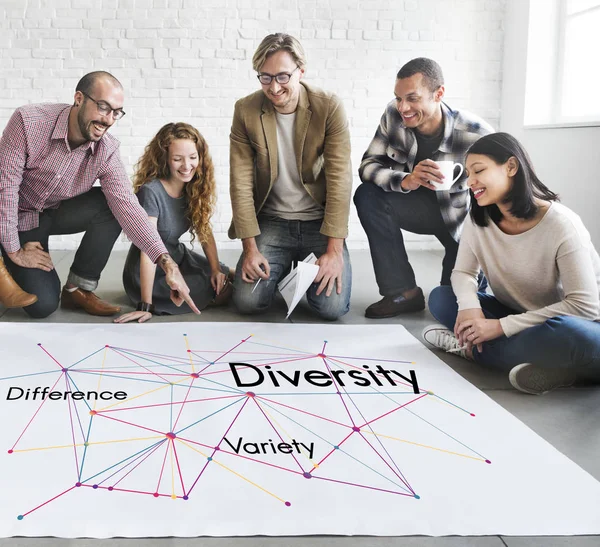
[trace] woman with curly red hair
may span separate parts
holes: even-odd
[[[216,202],[216,190],[213,165],[206,141],[194,127],[185,123],[169,123],[162,127],[148,145],[136,166],[133,179],[134,189],[140,202],[157,228],[170,254],[177,263],[190,289],[190,295],[200,310],[210,304],[222,304],[227,302],[232,292],[228,267],[220,263],[210,221]],[[150,319],[153,313],[160,315],[191,313],[190,308],[185,304],[178,308],[170,301],[170,290],[165,281],[164,273],[143,253],[132,244],[127,258],[123,274],[123,282],[127,295],[137,306],[136,311],[124,314],[114,321],[118,323],[133,321],[144,322]],[[203,249],[205,257],[190,250],[178,239],[188,231],[192,234],[192,243],[197,237]]]

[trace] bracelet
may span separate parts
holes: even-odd
[[[152,304],[145,302],[138,302],[136,309],[136,311],[140,311],[147,312],[154,314],[155,312],[155,306]]]

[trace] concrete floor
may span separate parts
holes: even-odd
[[[581,387],[558,390],[542,397],[527,396],[513,390],[505,377],[479,367],[458,357],[435,351],[441,359],[597,479],[600,479],[600,387]],[[585,547],[600,546],[600,536],[556,537],[416,537],[375,538],[371,537],[326,537],[267,538],[263,537],[246,538],[146,539],[78,540],[13,538],[0,540],[0,547],[235,547],[500,547]],[[351,252],[353,271],[353,292],[350,312],[340,320],[340,324],[361,324],[374,322],[364,317],[364,309],[379,298],[368,250]],[[125,312],[133,309],[122,291],[121,274],[126,252],[115,252],[104,273],[97,294],[108,301],[122,305]],[[441,253],[420,251],[411,253],[411,260],[419,283],[426,293],[440,281]],[[428,311],[375,322],[379,323],[400,324],[418,338],[423,327],[433,321]],[[59,310],[45,321],[63,323],[104,322],[108,319],[88,316],[84,313]],[[199,320],[214,321],[251,321],[254,319],[236,315],[232,309],[213,309],[203,313]],[[65,279],[74,253],[69,251],[51,253],[61,279]],[[261,322],[281,322],[285,316],[285,302],[278,301],[272,311],[260,317]],[[30,320],[22,310],[6,310],[0,306],[0,321],[24,322]],[[301,303],[290,321],[294,323],[319,322]],[[235,266],[239,252],[222,250],[220,258],[231,266]],[[178,321],[197,321],[192,314],[177,317]],[[169,322],[169,317],[155,317],[152,322]]]

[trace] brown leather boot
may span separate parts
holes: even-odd
[[[64,286],[61,295],[61,307],[64,309],[82,309],[91,315],[102,316],[110,316],[120,312],[122,308],[110,304],[102,300],[91,291],[87,291],[79,288],[69,293]]]
[[[3,304],[7,308],[19,308],[28,306],[37,302],[38,298],[36,295],[30,294],[22,290],[12,277],[6,268],[3,260],[0,256],[0,304]]]

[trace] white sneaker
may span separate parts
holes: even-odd
[[[452,331],[440,324],[433,324],[424,328],[422,332],[422,338],[428,343],[449,353],[453,353],[459,355],[464,358],[468,359],[465,349],[460,344]]]
[[[572,370],[563,368],[545,368],[529,363],[523,363],[512,368],[509,374],[509,381],[514,388],[525,393],[537,395],[541,395],[560,387],[566,387],[570,386],[574,383],[576,378],[575,374]]]

